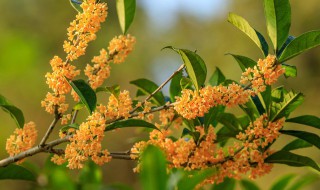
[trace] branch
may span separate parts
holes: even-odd
[[[59,120],[61,116],[59,114],[55,114],[55,117],[48,129],[46,133],[43,137],[39,145],[39,146],[43,147],[44,146],[46,141],[49,137],[49,136],[57,123]]]

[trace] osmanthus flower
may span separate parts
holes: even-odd
[[[112,94],[110,95],[107,107],[104,113],[105,117],[107,118],[114,119],[122,117],[127,118],[130,116],[130,113],[129,113],[132,109],[132,100],[129,94],[129,91],[125,90],[121,92],[120,92],[117,98],[114,94]]]
[[[45,109],[48,113],[53,114],[57,108],[58,113],[62,114],[62,113],[66,112],[69,106],[69,105],[65,103],[65,95],[57,95],[53,93],[48,92],[45,99],[42,101],[41,102],[41,106],[44,107],[45,107]]]
[[[68,161],[67,167],[71,169],[82,168],[84,162],[90,158],[97,164],[101,165],[110,161],[111,159],[108,150],[102,150],[102,146],[101,143],[104,137],[104,132],[106,125],[105,123],[106,121],[103,115],[99,112],[95,112],[90,116],[88,117],[87,121],[82,123],[79,127],[79,129],[75,131],[73,135],[70,139],[70,143],[66,147],[64,155],[59,156],[55,155],[51,160],[57,164],[61,164]]]
[[[109,51],[109,56],[113,58],[112,59],[113,63],[118,64],[124,62],[124,61],[127,56],[133,49],[134,45],[136,42],[136,41],[135,37],[134,37],[129,34],[127,35],[121,35],[113,38],[109,43],[108,49]]]
[[[87,64],[87,65],[84,71],[85,74],[88,78],[89,83],[92,88],[95,89],[102,85],[106,78],[107,79],[110,75],[110,70],[111,68],[108,62],[108,54],[106,50],[104,49],[102,49],[99,56],[95,56],[92,60],[92,63],[93,61],[94,65]]]
[[[96,39],[96,33],[101,27],[101,23],[104,22],[107,16],[107,3],[96,3],[96,0],[84,0],[81,6],[82,10],[83,8],[83,13],[78,13],[75,20],[70,23],[70,27],[67,29],[68,33],[68,40],[64,41],[64,45],[63,46],[64,50],[67,54],[67,60],[73,61],[79,57],[79,56],[84,55],[89,42]]]
[[[23,128],[19,128],[15,129],[14,134],[9,137],[6,142],[6,151],[10,154],[8,155],[13,156],[29,149],[34,145],[37,138],[37,132],[36,127],[34,122],[28,122],[30,123],[26,123]],[[17,163],[21,163],[23,161],[21,161]]]

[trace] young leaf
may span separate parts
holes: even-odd
[[[208,82],[211,86],[217,86],[223,82],[224,82],[226,78],[225,77],[224,75],[218,67],[217,66],[215,71],[210,78]]]
[[[132,23],[134,18],[136,6],[136,0],[116,0],[116,5],[118,17],[121,29],[124,34],[128,31],[128,29]]]
[[[262,35],[260,33],[250,26],[250,24],[242,17],[233,13],[229,13],[228,20],[228,22],[232,24],[247,35],[260,49],[265,57],[266,56],[268,55],[268,45],[266,41]]]
[[[175,100],[175,96],[180,96],[181,94],[181,90],[182,90],[180,85],[180,81],[182,77],[182,72],[177,73],[173,78],[172,78],[169,89],[170,97],[171,101],[174,102]]]
[[[5,97],[0,94],[0,108],[2,108],[5,112],[9,113],[11,117],[15,120],[16,123],[19,128],[23,128],[25,121],[24,116],[21,110],[18,108],[9,103],[9,102]]]
[[[69,81],[69,83],[72,87],[79,97],[81,101],[86,107],[90,114],[95,110],[97,101],[96,95],[94,91],[84,80],[80,79],[79,80]]]
[[[308,166],[313,168],[320,172],[320,169],[316,162],[311,159],[311,158],[303,156],[286,151],[284,151],[280,150],[272,154],[265,159],[265,162],[268,163],[274,163],[285,164],[290,166],[299,167]]]
[[[316,116],[310,115],[303,115],[301,116],[300,116],[292,118],[286,120],[286,122],[289,122],[301,124],[314,127],[318,129],[320,129],[320,118]]]
[[[138,79],[130,82],[130,84],[132,84],[138,87],[139,89],[140,90],[147,95],[149,95],[153,93],[158,87],[158,85],[151,81],[147,79],[145,79],[141,78],[143,79]],[[159,106],[165,104],[165,99],[163,93],[160,91],[159,91],[153,95],[151,99],[151,101],[155,104]]]
[[[291,91],[284,94],[283,99],[284,100],[278,103],[272,102],[271,111],[270,116],[271,114],[271,121],[274,121],[283,117],[288,117],[290,113],[302,103],[304,99],[304,97],[302,93],[295,93]]]
[[[253,68],[257,63],[257,62],[247,57],[239,55],[232,54],[228,53],[227,55],[231,55],[238,63],[240,67],[243,72],[248,68]]]
[[[195,52],[188,50],[175,48],[171,46],[166,46],[168,47],[162,48],[164,49],[168,48],[173,50],[180,54],[181,57],[186,67],[186,70],[188,74],[196,89],[197,90],[201,89],[200,88],[204,83],[206,79],[207,71],[206,65],[205,64],[202,58]]]
[[[286,41],[289,34],[289,30],[291,25],[291,10],[289,0],[264,0],[264,7],[268,33],[271,40],[274,46],[274,50],[279,50],[285,42]]]
[[[83,0],[69,0],[70,3],[73,8],[77,11],[81,13],[83,12],[83,11],[80,5],[82,4]]]
[[[21,166],[12,164],[9,165],[5,167],[0,167],[0,180],[8,179],[17,180],[21,180],[36,181],[36,176],[31,172],[25,168]]]
[[[312,144],[309,143],[304,140],[300,139],[297,139],[293,140],[293,141],[289,143],[280,150],[286,151],[297,150],[295,149],[305,148],[312,147]]]
[[[140,177],[143,189],[146,190],[162,190],[166,189],[166,188],[168,181],[168,177],[166,169],[166,160],[164,155],[159,148],[150,145],[143,151],[141,159],[141,170]]]
[[[210,176],[214,173],[214,169],[208,168],[210,169],[206,169],[201,171],[196,172],[191,178],[189,175],[185,175],[184,178],[181,179],[178,184],[178,188],[176,189],[187,190],[191,190],[196,189],[194,188],[204,180]]]
[[[234,190],[236,185],[236,180],[232,178],[224,178],[224,181],[222,183],[214,184],[211,189],[212,190]]]
[[[296,77],[297,75],[297,70],[296,66],[289,65],[282,63],[281,65],[285,70],[284,76],[287,78],[290,77]]]
[[[320,149],[320,137],[317,135],[316,134],[304,131],[290,130],[281,130],[279,131],[283,134],[294,136],[304,140],[307,142],[308,142]]]
[[[147,128],[156,129],[158,130],[158,128],[154,125],[150,123],[143,120],[135,119],[126,119],[128,120],[123,120],[114,122],[107,126],[105,130],[106,131],[114,130],[115,129],[119,128],[136,127],[143,127]]]
[[[288,45],[283,51],[279,59],[279,62],[282,63],[312,48],[316,47],[320,45],[320,30],[316,31],[310,31],[306,33],[305,33],[291,41]]]
[[[242,190],[260,190],[260,189],[254,182],[247,180],[244,179],[240,181],[241,186],[243,187]]]
[[[271,190],[284,190],[290,182],[296,175],[294,174],[289,174],[287,175],[286,175],[282,177],[274,183],[273,184],[270,189]]]

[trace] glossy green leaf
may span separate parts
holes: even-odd
[[[130,82],[130,84],[132,84],[138,87],[139,89],[140,90],[147,95],[149,95],[153,93],[158,87],[158,85],[151,81],[147,79],[141,78],[143,79],[138,79]],[[153,95],[151,99],[152,102],[157,105],[160,106],[165,104],[165,99],[163,93],[160,91],[159,91]]]
[[[253,68],[256,64],[257,66],[257,62],[245,56],[232,54],[229,53],[228,55],[231,55],[238,63],[240,67],[243,72],[248,68]]]
[[[224,178],[224,181],[222,183],[214,184],[211,189],[212,190],[234,190],[236,185],[236,180],[232,178]]]
[[[172,78],[169,89],[170,98],[173,103],[175,101],[175,96],[180,96],[181,94],[181,90],[182,90],[180,85],[180,81],[182,77],[182,72],[177,73],[173,78]]]
[[[246,180],[244,179],[240,181],[241,187],[242,185],[242,190],[260,190],[260,188],[252,181]]]
[[[289,30],[291,25],[291,9],[290,5],[289,0],[264,0],[264,7],[267,26],[268,33],[271,40],[274,46],[274,50],[279,50],[285,42],[286,41],[289,34]]]
[[[225,108],[225,106],[220,105],[216,105],[218,106],[215,106],[211,108],[210,108],[209,112],[205,114],[204,119],[204,124],[205,130],[206,132],[209,126],[209,125],[213,125],[211,126],[216,127],[218,122],[217,117],[219,114],[224,112]]]
[[[251,96],[251,98],[250,98],[253,102],[257,109],[260,115],[264,114],[266,112],[265,107],[262,100],[257,96]]]
[[[306,175],[305,175],[294,181],[294,183],[286,190],[304,190],[306,186],[319,181],[319,175],[308,174]]]
[[[168,46],[162,49],[171,49],[178,53],[181,57],[186,67],[186,72],[187,70],[188,75],[193,83],[197,91],[198,90],[199,90],[206,80],[207,70],[206,66],[202,58],[195,52],[185,49],[181,49],[175,48],[171,46]]]
[[[229,113],[219,113],[217,117],[217,121],[225,126],[230,130],[232,131],[236,131],[236,132],[240,130],[240,125],[237,119],[233,114]]]
[[[259,47],[263,54],[263,55],[267,56],[268,54],[268,45],[266,41],[262,35],[260,33],[250,26],[250,24],[242,17],[233,13],[229,13],[228,20],[228,21],[236,27],[243,32]]]
[[[204,180],[213,174],[215,170],[213,169],[207,169],[199,171],[198,171],[194,173],[191,177],[189,175],[185,175],[184,178],[179,181],[178,185],[178,189],[185,190],[194,190],[196,186],[202,182]]]
[[[128,31],[128,29],[132,23],[134,18],[136,6],[136,0],[116,0],[116,5],[118,17],[121,29],[124,34]]]
[[[299,124],[315,127],[315,128],[320,129],[320,118],[316,116],[310,115],[303,115],[301,116],[300,116],[292,118],[287,119],[286,122],[298,123]]]
[[[284,76],[287,78],[290,77],[296,77],[297,75],[297,70],[296,66],[289,65],[285,64],[282,63],[281,65],[285,70]]]
[[[283,63],[284,62],[310,49],[311,49],[320,45],[320,30],[316,31],[310,31],[306,33],[305,33],[291,41],[288,45],[283,51],[279,59],[279,62]]]
[[[308,142],[313,145],[320,149],[320,137],[316,134],[310,132],[294,130],[281,130],[279,131],[283,134],[294,136],[304,140],[307,142]]]
[[[147,190],[162,190],[166,189],[168,180],[168,177],[166,169],[166,160],[164,155],[162,151],[158,148],[154,146],[149,145],[143,152],[141,158],[141,171],[140,176],[142,187],[142,189]]]
[[[69,83],[72,87],[79,97],[81,101],[86,107],[88,111],[90,114],[94,111],[96,107],[97,99],[96,95],[94,91],[84,80],[80,79],[79,80],[69,81]]]
[[[224,75],[218,67],[216,67],[215,71],[210,78],[208,82],[211,86],[217,86],[225,81],[225,79],[226,79]]]
[[[258,95],[258,96],[263,104],[265,110],[267,110],[268,115],[270,111],[271,102],[272,98],[271,93],[272,92],[271,87],[270,85],[266,85],[266,87],[265,91],[264,91],[259,94]]]
[[[285,164],[290,166],[299,167],[308,166],[313,168],[317,170],[318,171],[320,171],[320,169],[316,162],[311,159],[311,158],[304,156],[303,156],[286,151],[282,151],[282,150],[274,153],[267,157],[265,160],[266,163],[272,163]]]
[[[9,165],[5,167],[0,167],[0,180],[10,179],[13,180],[21,180],[36,181],[36,176],[31,172],[25,168],[21,166],[12,164]]]
[[[115,86],[100,87],[99,87],[96,89],[96,93],[101,92],[106,92],[112,94],[116,97],[118,97],[120,93],[120,86],[118,85],[113,85]]]
[[[80,5],[82,4],[83,0],[69,0],[70,3],[73,8],[77,11],[81,13],[83,12],[83,11]]]
[[[283,101],[282,101],[278,103],[273,102],[271,108],[271,114],[270,112],[271,117],[271,121],[274,121],[283,117],[288,117],[291,112],[299,106],[303,102],[304,98],[303,94],[301,93],[295,93],[291,91],[284,94],[283,95]]]
[[[0,94],[0,108],[1,108],[6,112],[10,114],[10,115],[14,120],[19,128],[23,128],[25,121],[23,113],[20,109],[9,103],[9,102],[5,97]]]
[[[297,139],[293,140],[293,141],[289,143],[280,150],[286,151],[297,150],[295,149],[305,148],[312,147],[312,144],[309,143],[304,140],[300,139]]]
[[[137,119],[128,119],[126,120],[122,120],[114,122],[108,125],[107,126],[105,130],[106,131],[108,131],[120,128],[135,127],[141,127],[155,129],[159,129],[154,125],[150,123],[143,120]]]
[[[283,190],[287,187],[290,182],[296,175],[294,174],[289,174],[284,176],[283,176],[274,183],[273,184],[270,189],[271,190]]]

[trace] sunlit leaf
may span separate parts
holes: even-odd
[[[315,128],[320,129],[320,118],[316,116],[310,115],[303,115],[301,116],[300,116],[292,118],[287,119],[286,122],[298,123],[299,124],[315,127]]]
[[[317,135],[313,133],[304,131],[292,130],[281,130],[279,131],[283,134],[294,136],[304,140],[309,143],[315,146],[320,149],[320,137]]]
[[[279,62],[283,63],[284,62],[310,49],[311,49],[320,45],[320,30],[316,31],[310,31],[306,33],[305,33],[291,41],[288,45],[283,51],[279,59]]]
[[[296,77],[297,75],[297,70],[296,66],[289,65],[281,63],[283,64],[281,64],[282,68],[286,69],[285,70],[285,74],[284,72],[285,77]]]
[[[267,56],[268,54],[268,45],[266,41],[262,35],[260,33],[250,26],[250,24],[242,17],[233,13],[229,13],[228,20],[228,21],[236,27],[243,32],[259,47],[263,54],[263,55]]]
[[[313,168],[317,170],[318,171],[320,171],[320,169],[316,162],[311,159],[311,158],[304,156],[303,156],[286,151],[281,151],[283,150],[276,152],[267,157],[265,160],[266,163],[274,163],[285,164],[290,166],[299,167],[308,166]]]
[[[86,107],[90,114],[95,110],[97,101],[96,95],[94,91],[84,80],[80,79],[79,80],[69,81],[69,83],[72,87],[79,97],[81,101]]]
[[[5,167],[0,167],[0,180],[8,179],[17,180],[21,180],[36,181],[36,176],[31,172],[25,168],[21,166],[12,164],[9,165]]]
[[[155,129],[159,129],[154,125],[150,123],[143,120],[137,119],[128,119],[126,120],[122,120],[114,122],[108,125],[107,126],[105,130],[106,131],[114,130],[115,129],[119,128],[136,127],[141,127]]]
[[[10,115],[14,120],[19,128],[23,128],[25,121],[23,113],[20,109],[9,103],[9,102],[5,97],[0,94],[0,108],[1,108],[6,112],[10,114]]]
[[[313,147],[311,146],[313,145],[309,143],[304,140],[300,139],[296,139],[292,141],[282,148],[283,151],[289,151],[298,149],[303,148]]]
[[[134,18],[136,6],[136,0],[116,0],[116,5],[119,22],[123,33],[125,34],[132,23]]]

